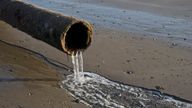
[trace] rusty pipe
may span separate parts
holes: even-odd
[[[67,54],[71,54],[74,51],[80,50],[84,50],[90,46],[92,40],[92,36],[93,28],[91,24],[89,22],[72,17],[68,16],[64,16],[64,15],[60,13],[54,12],[53,11],[29,4],[26,3],[19,0],[0,0],[0,20],[2,20],[6,22],[16,28],[28,34],[37,39],[47,43],[52,46],[58,49],[67,53]]]

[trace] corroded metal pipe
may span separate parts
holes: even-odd
[[[23,2],[19,0],[0,0],[0,20],[2,20],[6,22],[16,28],[26,33],[39,40],[43,41],[56,48],[67,53],[67,54],[71,54],[74,51],[80,50],[84,50],[90,46],[92,38],[92,34],[93,30],[92,25],[86,21],[80,20],[73,17],[65,16],[63,14],[54,12],[47,9],[45,9],[29,4]]]

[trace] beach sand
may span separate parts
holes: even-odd
[[[191,79],[192,75],[192,48],[189,46],[184,46],[170,41],[166,41],[163,39],[155,37],[156,38],[141,35],[135,33],[102,27],[95,27],[94,38],[91,46],[84,53],[84,65],[85,71],[94,72],[108,78],[109,79],[122,82],[127,84],[154,89],[158,89],[163,92],[180,97],[185,99],[192,100],[192,83]],[[86,105],[74,101],[75,99],[64,90],[59,87],[58,83],[64,79],[63,74],[72,74],[68,70],[54,66],[48,63],[41,57],[37,54],[34,54],[33,51],[37,52],[45,57],[66,65],[72,67],[70,57],[54,48],[44,43],[32,38],[28,35],[10,26],[4,22],[0,21],[0,40],[13,44],[13,45],[10,45],[0,41],[0,107],[5,108],[10,108],[14,107],[23,108],[66,108],[87,107]],[[105,4],[102,5],[118,6],[115,1],[104,0]],[[139,1],[135,2],[128,0],[139,7],[138,3],[143,4]],[[144,9],[154,5],[147,4],[150,6],[142,8],[146,11],[150,11]],[[176,5],[172,4],[173,11]],[[123,5],[125,1],[122,0],[121,4]],[[14,45],[23,47],[21,48],[13,46]],[[179,17],[173,13],[172,16]],[[185,0],[186,4],[190,1]],[[163,10],[159,13],[159,14],[163,13]],[[179,1],[175,2],[179,4]],[[99,4],[101,1],[97,1]],[[167,6],[162,4],[160,5]],[[158,3],[154,3],[159,5]]]

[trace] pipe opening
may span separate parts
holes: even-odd
[[[65,51],[69,54],[70,54],[75,51],[75,52],[79,50],[84,50],[89,46],[91,42],[92,28],[88,26],[90,26],[91,25],[82,22],[78,22],[78,23],[73,24],[69,29],[66,34],[67,35],[63,37],[65,37],[64,39],[65,43],[64,50]]]

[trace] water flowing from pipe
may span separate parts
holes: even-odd
[[[72,60],[74,75],[74,79],[77,81],[79,81],[81,76],[80,75],[80,74],[78,73],[83,72],[83,52],[81,51],[76,51],[78,52],[73,52],[71,56]]]

